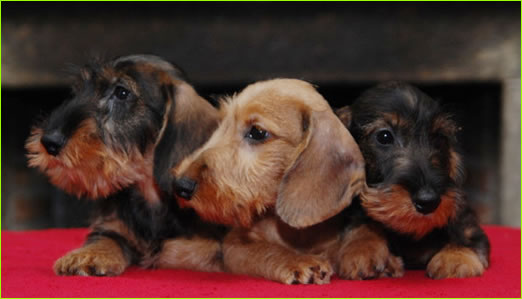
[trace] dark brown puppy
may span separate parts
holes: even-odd
[[[224,240],[223,247],[225,270],[236,273],[258,276],[288,284],[328,283],[333,272],[342,267],[344,260],[340,251],[345,242],[343,216],[338,214],[351,203],[352,198],[365,190],[364,160],[355,142],[323,98],[310,83],[294,79],[275,79],[251,84],[222,107],[224,117],[220,125],[206,144],[182,161],[174,171],[178,177],[176,184],[178,195],[185,199],[179,203],[193,208],[205,219],[234,227]]]
[[[181,211],[172,200],[164,201],[163,197],[170,192],[170,176],[167,170],[206,141],[218,124],[218,111],[197,94],[193,88],[185,82],[181,72],[171,64],[156,56],[144,55],[133,55],[119,58],[103,63],[93,63],[82,68],[74,87],[74,98],[58,108],[43,122],[35,126],[26,144],[30,166],[37,167],[48,176],[53,184],[71,194],[96,200],[98,206],[90,233],[84,246],[70,252],[56,262],[53,269],[59,275],[119,275],[130,265],[178,267],[211,271],[221,270],[219,249],[219,232],[207,231],[207,227],[188,211]],[[183,252],[192,252],[186,257]]]
[[[488,266],[490,246],[488,240],[469,205],[461,188],[464,178],[463,164],[458,149],[456,134],[459,128],[449,115],[443,112],[438,103],[413,86],[398,82],[389,82],[368,90],[349,107],[342,108],[336,112],[352,133],[359,145],[366,161],[367,184],[379,193],[370,197],[361,196],[360,203],[367,215],[383,226],[383,231],[372,221],[353,221],[351,229],[370,230],[386,237],[390,250],[403,259],[407,268],[426,268],[428,276],[432,278],[468,277],[481,275]],[[361,255],[361,259],[368,259],[369,254]],[[356,203],[351,209],[356,210]]]

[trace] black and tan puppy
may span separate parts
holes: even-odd
[[[391,251],[402,258],[407,268],[426,268],[428,276],[432,278],[468,277],[481,275],[488,266],[490,246],[487,237],[481,228],[462,191],[464,177],[463,164],[458,149],[456,134],[459,128],[449,115],[443,112],[439,104],[415,87],[399,82],[389,82],[368,90],[350,106],[336,111],[356,140],[365,159],[368,185],[378,191],[378,196],[361,196],[360,203],[367,215],[385,227],[382,233],[373,221],[361,222],[350,229],[369,230],[386,238]],[[368,253],[369,257],[376,254]]]
[[[81,69],[73,89],[75,97],[58,108],[43,122],[35,126],[26,144],[30,166],[37,167],[50,178],[51,183],[71,194],[96,200],[98,207],[92,223],[92,230],[83,247],[70,252],[58,260],[54,266],[55,273],[62,275],[119,275],[131,264],[146,266],[175,267],[211,271],[221,270],[219,249],[219,231],[209,228],[189,211],[181,211],[172,200],[162,201],[163,194],[170,193],[170,181],[168,170],[181,159],[205,142],[217,126],[219,116],[216,109],[198,95],[184,79],[182,73],[172,65],[158,57],[147,55],[135,55],[118,58],[104,63],[94,63]]]

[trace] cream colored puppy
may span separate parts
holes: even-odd
[[[328,283],[333,272],[341,261],[339,251],[344,241],[342,217],[337,214],[350,204],[353,197],[366,190],[363,158],[353,138],[333,112],[324,98],[308,82],[292,79],[276,79],[252,84],[225,103],[221,110],[223,117],[221,124],[204,146],[186,158],[174,172],[177,177],[176,188],[181,205],[194,208],[203,219],[235,227],[224,240],[223,249],[225,268],[230,272],[259,276],[289,284],[298,283]]]

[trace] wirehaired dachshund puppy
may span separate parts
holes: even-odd
[[[55,263],[54,270],[58,275],[119,275],[130,265],[186,268],[207,271],[221,271],[219,234],[221,229],[202,223],[194,213],[180,210],[177,204],[171,200],[164,201],[165,194],[170,194],[171,180],[169,169],[207,140],[217,126],[219,115],[218,111],[196,93],[194,89],[185,81],[180,70],[159,57],[148,55],[131,55],[104,62],[92,63],[80,69],[78,77],[73,87],[74,98],[60,106],[45,120],[34,127],[26,143],[30,167],[36,167],[48,176],[51,183],[71,194],[96,200],[97,206],[89,235],[83,246],[68,253]]]
[[[425,268],[428,276],[435,279],[480,276],[488,266],[490,247],[488,239],[468,203],[462,189],[464,178],[463,164],[456,137],[459,128],[451,116],[443,111],[437,102],[415,87],[401,82],[390,82],[375,87],[365,92],[349,107],[342,108],[337,112],[358,143],[366,162],[367,183],[376,194],[368,197],[360,196],[360,203],[366,214],[375,221],[360,222],[357,226],[363,229],[373,228],[377,232],[376,223],[380,225],[392,253],[401,257],[407,268]]]
[[[343,230],[344,220],[338,214],[351,203],[353,197],[360,194],[366,188],[363,158],[353,138],[333,112],[324,98],[308,82],[292,79],[276,79],[251,84],[222,106],[223,121],[206,144],[182,161],[173,171],[177,177],[176,188],[180,205],[193,208],[204,219],[233,227],[222,242],[225,271],[262,277],[287,284],[321,284],[328,283],[332,274],[343,264],[342,248],[344,240]]]

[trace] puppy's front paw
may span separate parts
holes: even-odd
[[[93,276],[115,276],[121,274],[127,266],[127,263],[121,252],[100,251],[87,247],[82,247],[68,253],[56,261],[54,265],[54,272],[58,275],[70,275]]]
[[[390,253],[388,257],[387,263],[385,269],[380,275],[379,277],[391,277],[395,278],[402,277],[404,274],[404,264],[402,259],[401,258]]]
[[[382,277],[401,277],[404,273],[404,269],[402,259],[390,253],[386,245],[372,246],[367,246],[371,244],[364,244],[364,246],[357,246],[357,244],[353,244],[345,249],[339,262],[339,277],[346,279],[357,280],[370,279]]]
[[[473,250],[464,247],[446,246],[431,259],[427,267],[427,276],[434,279],[453,278],[461,278],[479,276],[483,274],[485,267],[481,262],[477,254]]]
[[[294,261],[290,261],[277,270],[280,272],[280,281],[286,284],[326,284],[330,282],[331,275],[333,274],[333,270],[329,262],[317,257],[316,256],[305,256],[301,256]]]

